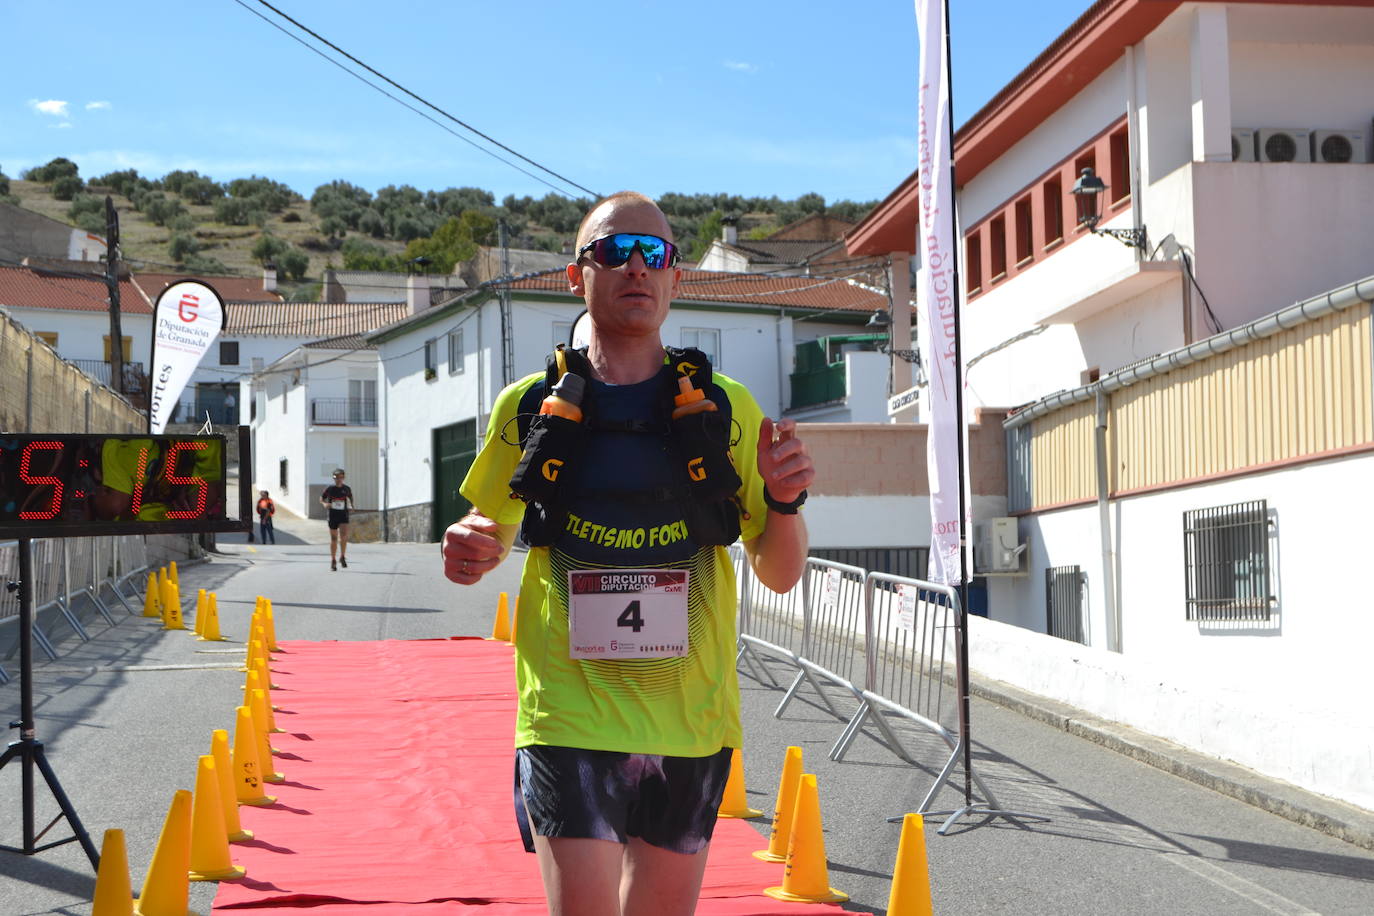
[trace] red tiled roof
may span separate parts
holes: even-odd
[[[187,274],[140,272],[134,274],[134,280],[145,292],[149,301],[155,301],[162,290],[176,281],[191,278],[207,284],[217,292],[224,301],[255,301],[278,302],[283,300],[279,293],[264,291],[261,278],[222,276],[198,276]]]
[[[317,339],[363,334],[404,318],[407,313],[407,303],[348,302],[344,303],[296,302],[231,302],[226,303],[225,337],[261,336],[300,337]]]
[[[831,311],[839,310],[867,313],[886,306],[888,298],[883,294],[845,280],[822,277],[791,277],[685,269],[677,301],[704,301],[776,307],[803,308]],[[516,280],[511,285],[513,289],[539,290],[564,293],[570,296],[565,272],[558,270]]]
[[[24,267],[0,267],[0,305],[18,308],[45,308],[62,310],[107,312],[109,308],[107,289],[103,278],[96,275],[81,278],[53,274]],[[139,289],[127,279],[119,280],[121,313],[150,315],[152,311],[149,301]]]

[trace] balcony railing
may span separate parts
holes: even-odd
[[[105,385],[110,386],[112,375],[112,367],[108,361],[100,360],[77,359],[70,361],[84,373]],[[144,392],[146,379],[142,363],[126,361],[123,365],[124,393]]]
[[[364,426],[377,426],[376,398],[316,398],[311,400],[311,425]]]

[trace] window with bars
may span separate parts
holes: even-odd
[[[1269,538],[1270,523],[1266,501],[1260,500],[1184,512],[1184,525],[1187,619],[1202,621],[1268,621],[1275,598],[1271,590]]]
[[[1086,576],[1078,565],[1046,568],[1046,587],[1047,633],[1052,636],[1086,645],[1083,621],[1084,594],[1086,586]]]

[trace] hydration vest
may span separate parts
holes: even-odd
[[[560,344],[548,359],[545,379],[530,386],[520,399],[516,418],[523,455],[510,481],[511,496],[527,502],[520,535],[529,546],[550,546],[565,529],[571,494],[634,504],[677,503],[692,539],[700,546],[732,544],[739,536],[742,506],[737,495],[742,483],[730,457],[732,412],[728,397],[717,387],[716,408],[673,419],[675,400],[683,377],[694,387],[710,394],[712,371],[709,359],[698,349],[665,347],[673,373],[659,373],[667,381],[651,418],[612,423],[599,417],[591,387],[592,369],[585,350],[574,350]],[[664,437],[673,467],[672,485],[651,490],[620,490],[612,488],[588,489],[580,463],[587,437],[604,430]],[[575,373],[587,381],[582,403],[582,421],[539,412],[543,400],[567,371]]]

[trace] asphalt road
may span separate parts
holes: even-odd
[[[256,594],[272,597],[279,640],[367,640],[489,634],[499,591],[516,592],[519,556],[478,586],[460,589],[442,578],[436,545],[352,545],[349,569],[330,572],[323,524],[279,517],[277,546],[246,545],[239,536],[221,538],[219,556],[181,569],[183,596],[200,587],[216,590],[225,644],[198,643],[189,633],[162,631],[156,621],[121,614],[115,627],[89,616],[90,643],[54,624],[60,658],[35,662],[35,720],[50,763],[96,844],[109,826],[125,829],[135,891],[141,882],[174,790],[193,787],[197,755],[207,753],[212,729],[227,728],[243,682],[236,665]],[[964,818],[942,837],[928,824],[927,843],[937,914],[1331,914],[1374,914],[1374,854],[1175,777],[976,697],[971,710],[975,768],[1003,808],[1048,817],[1048,821]],[[780,720],[771,715],[782,691],[743,676],[746,784],[751,805],[770,813],[786,746],[802,746],[807,770],[818,776],[831,884],[851,895],[849,909],[885,913],[900,827],[885,820],[917,805],[947,756],[943,743],[903,728],[924,766],[906,765],[866,731],[841,764],[826,755],[844,725],[803,693]],[[0,852],[0,914],[90,914],[95,877],[78,845],[68,844],[31,856]],[[0,770],[0,844],[18,844],[21,804],[17,764]],[[0,705],[8,719],[18,718],[19,684],[0,686]],[[360,757],[369,743],[387,741],[382,723],[359,723]],[[208,913],[215,885],[193,884],[191,909]],[[36,796],[41,826],[56,808],[40,779]],[[957,782],[937,799],[944,808],[959,807],[963,785]],[[0,629],[0,653],[14,639],[13,626]],[[766,846],[767,817],[752,821]],[[58,822],[45,841],[65,834]],[[18,660],[4,660],[13,675]]]

